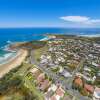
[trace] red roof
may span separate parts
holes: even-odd
[[[44,90],[49,87],[50,83],[49,80],[45,80],[42,82],[41,83],[40,89],[43,90]]]
[[[64,95],[64,91],[60,86],[58,89],[57,87],[56,94],[59,95],[61,97],[65,96]]]
[[[94,87],[91,85],[85,84],[84,87],[88,92],[93,93],[94,91]]]
[[[83,84],[83,83],[82,79],[78,77],[78,78],[75,79],[74,83],[80,86],[84,85]]]
[[[39,83],[45,79],[45,75],[44,74],[40,74],[37,78],[37,80]]]
[[[57,100],[54,94],[50,99],[51,100]]]

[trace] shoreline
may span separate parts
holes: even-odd
[[[39,40],[40,41],[45,41],[51,39],[47,36],[45,36],[45,37]]]
[[[95,35],[92,34],[90,35],[77,35],[79,36],[86,37],[95,38],[98,37],[96,38],[100,37],[100,34],[93,34]]]
[[[20,65],[21,65],[21,64],[27,56],[28,55],[28,51],[23,49],[20,49],[14,57],[5,62],[2,63],[4,64],[0,64],[0,78],[4,76],[2,75],[4,75],[10,71],[11,69],[15,68]],[[59,35],[63,35],[61,34],[48,34],[43,38],[38,41],[46,41],[52,38],[57,38],[54,36]],[[84,38],[88,37],[93,38],[91,37],[97,38],[95,37],[100,37],[99,33],[98,35],[74,35],[77,36],[86,37]],[[68,35],[64,34],[67,36],[71,36],[72,35]],[[21,43],[23,43],[22,41]]]
[[[1,78],[7,73],[14,68],[15,68],[21,65],[23,61],[24,61],[28,54],[28,51],[23,49],[21,49],[17,52],[19,53],[15,56],[17,57],[15,57],[11,60],[5,64],[1,65],[0,66],[0,78]]]
[[[14,59],[17,55],[17,51],[16,53],[11,53],[3,54],[5,55],[1,57],[0,62],[0,66],[9,62]]]
[[[57,33],[53,34],[48,34],[50,33],[46,34],[48,37],[55,36],[67,36],[80,37],[88,38],[88,37],[92,38],[96,38],[100,37],[100,34],[87,34],[89,35],[85,34],[71,34],[73,33],[65,34],[66,33],[62,34]]]

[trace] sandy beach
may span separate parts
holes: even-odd
[[[15,56],[12,60],[5,64],[1,65],[0,66],[0,78],[1,78],[12,69],[17,67],[21,65],[21,64],[27,56],[28,55],[28,51],[23,49],[20,49],[17,53],[16,58]]]

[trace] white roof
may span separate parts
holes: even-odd
[[[59,95],[55,95],[56,99],[59,100],[60,100],[60,96]]]
[[[86,67],[83,69],[86,71],[91,71],[91,69]]]
[[[100,99],[100,88],[98,88],[96,87],[94,92],[94,96],[98,99]]]
[[[59,73],[62,73],[64,69],[62,67],[58,67],[60,68]]]
[[[71,77],[73,76],[69,73],[71,72],[65,71],[64,70],[63,75],[66,77]]]
[[[92,65],[96,66],[100,66],[94,62],[92,62]]]
[[[52,84],[51,89],[54,91],[56,91],[57,87],[55,84]]]
[[[29,71],[32,73],[34,73],[39,70],[36,68],[34,68]]]

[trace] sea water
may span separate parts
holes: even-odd
[[[0,50],[0,65],[3,64],[5,64],[8,60],[13,58],[16,54],[15,52],[6,51],[1,49]]]
[[[53,34],[62,34],[73,35],[88,36],[100,36],[100,29],[98,28],[3,28],[1,29],[0,30],[0,63],[1,63],[11,57],[13,57],[14,53],[12,52],[5,51],[4,48],[11,43],[18,42],[37,40],[44,40],[42,39],[46,38],[44,34],[48,33]]]

